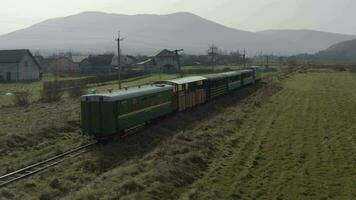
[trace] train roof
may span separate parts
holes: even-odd
[[[164,81],[164,82],[169,83],[177,84],[178,85],[190,83],[200,81],[206,80],[208,79],[202,76],[190,76],[188,77],[187,77],[176,79]]]
[[[251,69],[245,69],[243,70],[239,70],[240,73],[250,73],[254,71]]]
[[[250,66],[247,68],[260,69],[265,68],[262,66]]]
[[[118,101],[132,98],[150,94],[162,92],[172,90],[172,86],[171,85],[163,84],[153,84],[151,85],[146,85],[128,88],[115,91],[111,93],[103,93],[95,94],[85,95],[81,97],[81,101],[92,101],[96,102],[101,100],[99,99],[102,99],[102,101],[107,102]]]
[[[227,78],[232,76],[236,76],[241,74],[244,73],[244,70],[240,70],[236,71],[232,71],[215,74],[211,74],[205,75],[203,76],[205,77],[212,80],[217,80]]]
[[[242,72],[240,71],[231,71],[222,73],[220,73],[225,75],[228,76],[234,76],[242,74]]]
[[[211,80],[216,80],[223,79],[228,77],[227,75],[223,73],[218,73],[220,74],[210,74],[202,76],[204,77]]]

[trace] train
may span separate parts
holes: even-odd
[[[125,131],[168,115],[188,110],[211,101],[247,85],[254,84],[261,80],[262,67],[251,67],[241,70],[212,74],[197,76],[189,76],[175,79],[156,82],[156,83],[121,89],[117,91],[99,94],[91,94],[80,97],[81,109],[81,132],[85,135],[97,139],[101,139],[124,134]]]

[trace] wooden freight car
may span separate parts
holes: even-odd
[[[191,77],[179,78],[181,79],[168,80],[160,83],[168,84],[173,86],[173,92],[172,101],[173,107],[175,111],[179,112],[192,108],[196,106],[204,103],[207,101],[206,94],[206,83],[207,79],[205,77],[197,76],[189,76]]]

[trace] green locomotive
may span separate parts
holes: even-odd
[[[132,128],[143,123],[157,118],[164,115],[171,113],[173,109],[171,104],[172,86],[168,85],[146,85],[133,88],[128,88],[115,92],[103,94],[95,94],[83,96],[81,98],[81,124],[82,132],[90,136],[97,138],[102,138],[119,133],[127,129]]]

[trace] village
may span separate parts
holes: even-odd
[[[0,83],[2,86],[0,89],[0,106],[26,106],[33,102],[57,102],[63,97],[71,96],[76,99],[81,95],[97,92],[97,86],[102,86],[98,92],[106,92],[123,88],[121,82],[129,82],[134,79],[137,83],[133,82],[129,85],[145,84],[163,80],[166,77],[180,77],[198,74],[202,74],[215,73],[239,69],[253,65],[259,65],[265,67],[267,71],[275,72],[276,68],[271,66],[284,66],[291,64],[289,60],[270,55],[256,56],[252,58],[248,58],[245,54],[238,51],[227,52],[219,49],[215,45],[211,45],[208,49],[206,55],[192,55],[183,53],[183,49],[177,50],[173,50],[163,49],[150,56],[136,55],[122,55],[120,50],[117,54],[111,53],[85,55],[76,53],[66,52],[49,55],[45,57],[40,55],[38,51],[32,52],[28,49],[0,50]],[[149,77],[149,81],[144,81]]]
[[[41,78],[41,74],[46,73],[57,73],[63,75],[77,75],[86,74],[84,75],[106,74],[115,73],[115,69],[118,65],[118,57],[113,54],[93,55],[88,56],[65,54],[56,56],[52,56],[45,58],[41,56],[34,56],[27,48],[22,50],[0,50],[0,82],[9,82],[32,81],[38,80]],[[126,55],[120,56],[121,67],[125,70],[131,70],[140,68],[145,71],[154,72],[178,72],[177,59],[177,55],[173,52],[165,49],[154,55],[140,60],[134,56]]]
[[[261,199],[290,200],[356,200],[356,95],[356,32],[352,28],[353,0],[337,1],[308,0],[224,1],[194,0],[98,1],[40,0],[22,1],[1,1],[3,8],[0,19],[0,200],[189,200],[256,200]],[[344,12],[336,15],[335,8]]]

